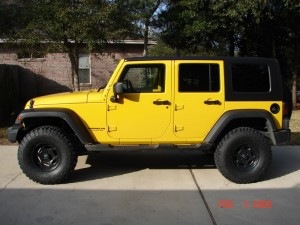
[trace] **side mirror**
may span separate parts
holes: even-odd
[[[123,92],[124,94],[123,83],[119,82],[117,83],[115,83],[113,87],[114,95],[115,96],[111,96],[111,99],[110,97],[111,102],[117,102],[118,100],[118,95],[122,94]]]
[[[123,93],[124,91],[123,87],[123,83],[119,82],[115,84],[114,85],[114,93],[115,95],[119,95]]]

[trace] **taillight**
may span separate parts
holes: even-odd
[[[20,115],[17,117],[17,121],[20,122],[23,120],[21,116]]]
[[[284,102],[283,105],[283,117],[289,117],[289,110],[288,103]]]
[[[288,103],[284,102],[283,103],[283,114],[282,125],[282,129],[289,129],[289,122],[291,114],[290,113],[292,112],[290,112]]]

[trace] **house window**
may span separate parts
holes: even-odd
[[[91,79],[90,62],[90,55],[88,54],[80,54],[79,57],[79,66],[78,70],[79,82],[81,84],[91,84]]]
[[[35,50],[34,51],[22,50],[18,52],[17,53],[18,60],[22,60],[21,61],[25,59],[26,60],[30,59],[31,60],[40,59],[44,59],[46,54],[44,52]]]

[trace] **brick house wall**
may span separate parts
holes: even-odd
[[[18,49],[4,49],[0,47],[0,64],[12,65],[24,68],[37,75],[38,75],[37,80],[40,89],[44,89],[41,94],[53,93],[63,91],[66,89],[72,89],[71,74],[71,65],[67,53],[47,53],[44,58],[18,58]],[[128,41],[123,44],[112,44],[102,53],[93,53],[89,54],[90,60],[90,65],[91,83],[81,85],[81,90],[96,88],[106,83],[107,82],[119,61],[123,58],[129,57],[142,56],[143,50],[143,41]],[[40,79],[46,78],[44,82]],[[49,83],[48,80],[53,81]]]
[[[1,42],[0,38],[0,80],[2,89],[0,98],[1,102],[6,102],[0,111],[6,111],[1,113],[0,120],[6,117],[9,112],[16,112],[24,106],[25,102],[34,97],[55,93],[70,91],[72,90],[71,69],[71,64],[67,54],[65,53],[48,53],[42,58],[18,58],[18,53],[21,49],[5,47],[5,43]],[[142,56],[143,52],[143,41],[135,41],[126,41],[125,43],[111,44],[104,52],[100,53],[96,52],[89,54],[90,83],[81,85],[81,90],[86,90],[96,88],[106,84],[119,61],[123,58],[130,57]],[[150,43],[150,45],[156,44],[154,42]],[[9,88],[7,84],[12,85]]]

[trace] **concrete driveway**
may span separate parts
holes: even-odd
[[[49,225],[61,225],[73,224],[87,225],[91,224],[104,225],[155,225],[224,224],[281,224],[298,225],[300,220],[300,146],[294,146],[274,147],[272,165],[264,181],[253,184],[239,185],[228,181],[218,172],[214,165],[211,157],[198,152],[156,152],[134,153],[103,153],[87,157],[83,156],[79,158],[79,162],[73,175],[67,184],[51,186],[36,184],[23,175],[18,166],[16,156],[17,146],[0,146],[0,225],[38,224]]]

